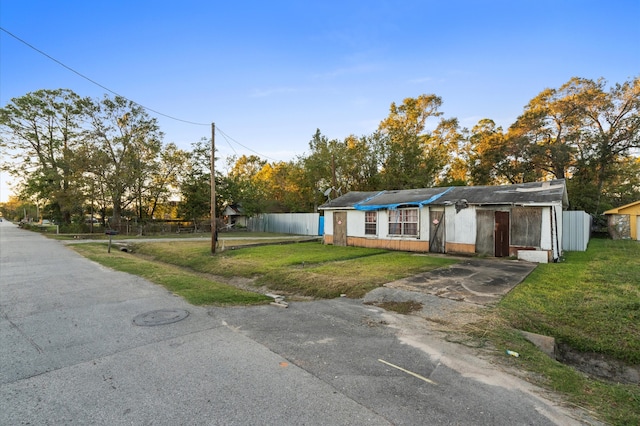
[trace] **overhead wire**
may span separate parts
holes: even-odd
[[[169,119],[193,125],[202,126],[210,126],[210,123],[202,123],[181,119],[161,112],[143,105],[131,99],[116,92],[94,80],[67,65],[27,42],[4,28],[0,26],[0,30],[20,42],[54,62],[84,79],[114,95],[122,98],[146,110]],[[267,159],[274,161],[276,160],[258,152],[240,143],[216,127],[216,130],[227,142],[236,155],[238,154],[229,141],[230,140],[249,151]]]
[[[211,123],[200,123],[181,119],[161,112],[145,106],[126,97],[114,91],[92,79],[60,61],[22,39],[4,28],[0,26],[0,30],[32,49],[56,63],[84,79],[105,90],[112,94],[120,97],[158,115],[174,120],[194,125],[203,126],[209,126]]]
[[[216,126],[216,131],[220,133],[223,137],[228,138],[232,141],[238,145],[251,152],[252,152],[257,155],[268,159],[276,162],[279,161],[275,159],[260,153],[242,144],[225,133],[217,127]]]
[[[225,140],[236,156],[238,155],[237,151],[235,149],[231,144],[231,143],[224,133],[220,132],[216,127],[216,130]]]

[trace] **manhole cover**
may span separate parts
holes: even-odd
[[[133,324],[140,326],[154,326],[174,323],[182,320],[189,316],[189,312],[181,309],[162,309],[140,314],[133,319]]]

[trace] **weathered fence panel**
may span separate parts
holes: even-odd
[[[319,222],[319,213],[271,213],[267,214],[262,214],[249,218],[247,226],[248,230],[254,232],[268,232],[283,233],[301,235],[311,235],[315,236],[320,235]]]
[[[563,250],[570,251],[586,251],[591,234],[592,220],[592,216],[583,211],[563,211],[562,246]]]

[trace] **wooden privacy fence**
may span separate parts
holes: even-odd
[[[322,235],[323,227],[320,226],[321,219],[319,213],[270,213],[268,214],[260,214],[248,219],[247,230],[254,232],[266,232],[283,233],[299,235],[310,235],[315,236]]]

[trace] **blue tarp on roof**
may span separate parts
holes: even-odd
[[[354,205],[354,209],[362,211],[373,211],[387,209],[393,210],[398,208],[401,206],[414,206],[421,207],[429,204],[433,202],[453,189],[455,187],[449,187],[444,191],[440,193],[436,194],[429,198],[425,200],[415,201],[409,201],[400,203],[384,204],[367,204],[379,196],[386,193],[384,191],[380,192],[372,196],[361,202]]]

